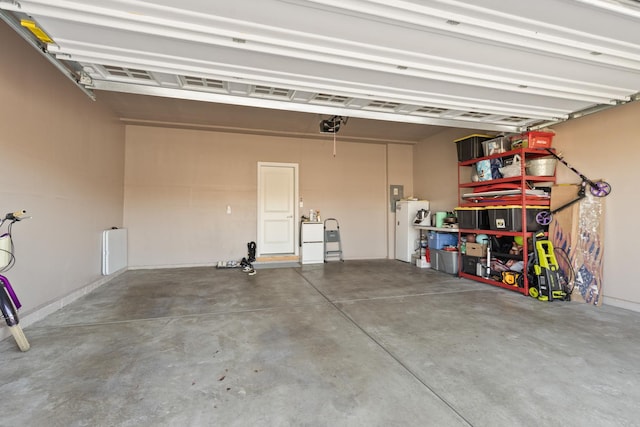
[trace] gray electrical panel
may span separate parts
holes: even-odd
[[[395,212],[396,210],[396,202],[402,199],[403,197],[403,185],[390,185],[390,202],[391,212]]]

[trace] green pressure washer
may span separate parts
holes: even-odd
[[[554,251],[553,243],[544,236],[544,231],[533,235],[533,262],[530,269],[530,280],[529,295],[542,301],[548,301],[559,300],[566,301],[570,300],[570,292],[566,291],[563,283],[565,282],[560,269]]]

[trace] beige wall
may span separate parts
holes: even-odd
[[[299,163],[300,196],[304,204],[301,214],[311,209],[320,210],[322,218],[335,217],[340,221],[344,258],[387,258],[387,152],[385,144],[348,143],[338,141],[336,158],[332,154],[332,138],[323,141],[190,130],[127,126],[124,220],[129,231],[130,245],[129,262],[132,267],[194,265],[210,265],[222,260],[239,259],[247,254],[247,242],[256,240],[257,203],[257,162]],[[231,206],[231,215],[226,214],[226,205]]]
[[[0,170],[4,179],[0,190],[0,214],[25,208],[33,218],[13,226],[17,263],[13,269],[7,273],[23,303],[23,316],[101,279],[101,233],[103,229],[122,225],[124,157],[124,127],[106,110],[88,98],[48,62],[0,21],[0,39],[3,45],[0,66]]]
[[[415,146],[413,159],[414,169],[414,186],[416,194],[430,201],[430,208],[431,212],[442,211],[452,211],[458,204],[458,192],[457,149],[454,140],[468,135],[477,133],[484,134],[485,132],[461,129],[447,129],[425,140]]]
[[[388,165],[387,203],[388,221],[388,259],[395,259],[395,213],[391,212],[390,193],[390,185],[402,185],[404,197],[416,197],[421,198],[419,193],[414,194],[413,183],[413,145],[391,145],[387,145]]]
[[[640,236],[639,229],[635,215],[639,210],[636,181],[640,178],[639,168],[640,152],[640,102],[629,104],[554,126],[556,133],[553,144],[565,157],[567,161],[590,179],[603,179],[612,185],[612,194],[606,197],[604,273],[603,291],[605,303],[629,308],[640,311],[640,291],[637,266],[637,243]],[[558,168],[558,183],[577,183],[581,180],[567,168],[561,164]]]

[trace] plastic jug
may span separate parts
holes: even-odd
[[[443,227],[444,223],[444,219],[447,215],[449,213],[445,212],[436,212],[435,217],[435,226],[439,228]]]

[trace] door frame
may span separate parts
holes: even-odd
[[[267,162],[258,162],[257,164],[257,247],[257,252],[256,257],[261,256],[263,229],[262,208],[263,204],[262,189],[262,180],[261,169],[263,166],[276,167],[290,167],[294,169],[294,196],[292,201],[293,205],[294,219],[293,223],[294,251],[291,255],[298,256],[299,254],[299,229],[298,225],[299,209],[299,163]]]

